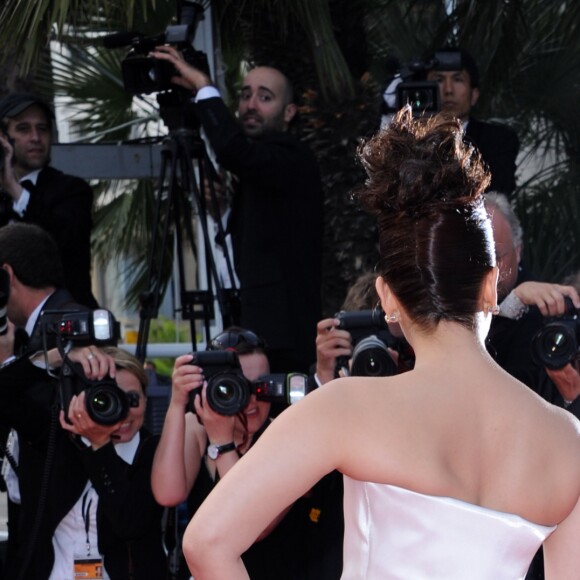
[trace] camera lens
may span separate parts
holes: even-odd
[[[389,353],[386,344],[375,336],[371,335],[360,341],[355,347],[352,354],[351,375],[372,377],[381,376],[391,376],[397,373],[397,368]]]
[[[87,412],[91,419],[97,423],[103,425],[112,425],[122,420],[128,415],[129,405],[126,394],[116,384],[103,382],[93,385],[86,390],[86,406]]]
[[[211,377],[208,383],[206,394],[208,403],[214,411],[223,415],[233,415],[241,411],[248,403],[250,391],[249,385],[243,376],[231,373],[221,373]]]
[[[532,343],[532,352],[536,360],[541,364],[551,369],[558,369],[563,367],[573,359],[577,351],[577,343],[574,330],[565,324],[554,322],[545,325],[535,336]]]

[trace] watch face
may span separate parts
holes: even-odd
[[[213,444],[208,446],[207,453],[208,457],[213,460],[216,460],[219,455],[219,447],[216,445],[214,445]]]

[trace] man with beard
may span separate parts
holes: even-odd
[[[91,290],[91,257],[90,240],[92,225],[92,207],[93,195],[90,186],[82,179],[65,174],[49,166],[53,132],[54,115],[50,106],[43,98],[31,93],[12,93],[0,101],[0,201],[0,227],[11,221],[21,221],[38,225],[51,234],[58,246],[64,269],[65,285],[78,302],[92,308],[98,307]]]
[[[172,78],[174,83],[195,93],[196,111],[220,165],[237,177],[228,229],[232,236],[236,271],[240,281],[240,325],[252,329],[266,339],[273,372],[300,371],[305,373],[315,357],[316,324],[320,317],[320,293],[322,230],[322,194],[318,166],[308,147],[287,131],[297,111],[289,81],[281,71],[267,66],[256,67],[245,76],[238,104],[239,124],[231,114],[208,76],[203,72],[189,65],[175,49],[169,46],[158,47],[150,56],[174,64],[179,75]]]

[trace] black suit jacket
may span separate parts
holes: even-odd
[[[489,123],[480,121],[474,118],[470,118],[466,130],[466,135],[477,147],[480,151],[484,160],[490,168],[492,179],[489,189],[503,193],[509,196],[513,193],[516,187],[515,173],[516,167],[516,160],[519,149],[519,140],[516,133],[511,129],[503,125]]]
[[[321,315],[321,299],[320,295],[323,222],[322,217],[322,191],[318,165],[312,153],[304,143],[286,132],[272,132],[259,139],[247,138],[220,98],[211,98],[197,103],[198,114],[220,164],[239,177],[239,186],[235,192],[229,229],[233,238],[235,264],[241,287],[241,325],[262,334],[272,350],[292,350],[301,368],[285,368],[278,371],[306,370],[315,357],[316,324]]]
[[[30,200],[22,221],[39,225],[53,236],[59,248],[64,268],[65,278],[65,286],[78,302],[95,309],[98,305],[91,291],[91,241],[93,192],[89,185],[83,179],[65,174],[51,167],[46,167],[40,172],[36,185],[27,187],[30,191]]]

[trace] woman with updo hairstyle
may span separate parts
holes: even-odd
[[[357,193],[361,202],[379,221],[380,251],[376,288],[388,320],[398,322],[417,358],[412,371],[387,377],[346,377],[329,382],[281,414],[263,436],[216,487],[190,522],[183,539],[184,552],[195,580],[248,578],[239,555],[252,544],[269,522],[324,475],[336,468],[344,477],[344,580],[429,579],[511,580],[524,577],[535,552],[543,545],[546,579],[578,578],[580,554],[576,547],[580,529],[580,424],[574,416],[549,404],[496,365],[484,347],[492,316],[497,312],[497,272],[490,221],[483,207],[482,195],[490,177],[474,147],[464,141],[460,122],[443,114],[414,120],[409,106],[398,113],[393,122],[361,147],[360,159],[367,172],[367,182]]]

